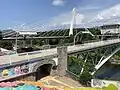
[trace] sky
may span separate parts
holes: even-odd
[[[12,28],[16,30],[21,30],[19,29],[28,30],[32,30],[41,29],[45,28],[49,26],[56,27],[62,25],[66,25],[70,24],[72,17],[72,9],[75,8],[76,8],[75,23],[79,25],[79,27],[86,27],[99,25],[106,24],[116,23],[120,23],[120,0],[0,0],[0,29],[5,29]]]

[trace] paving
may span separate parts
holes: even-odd
[[[83,87],[78,81],[74,81],[73,79],[66,77],[52,76],[48,76],[44,78],[38,81],[38,82],[42,82],[47,85],[50,86],[63,87],[71,87],[69,88],[78,87]]]

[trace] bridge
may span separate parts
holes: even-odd
[[[69,38],[71,36],[54,36],[50,37],[26,37],[26,39],[60,39]],[[16,40],[16,38],[15,37],[11,37],[7,38],[3,38],[3,40]],[[17,39],[20,40],[24,40],[24,37],[18,37]]]
[[[21,74],[20,74],[16,77],[20,76],[27,75],[31,73],[35,73],[38,69],[38,68],[42,66],[47,65],[47,68],[45,70],[50,70],[52,68],[56,68],[54,67],[58,66],[58,74],[62,76],[65,75],[65,71],[67,70],[67,55],[73,54],[76,53],[89,51],[94,49],[103,47],[118,45],[120,44],[120,39],[115,39],[111,40],[108,40],[95,42],[82,44],[80,45],[75,45],[69,46],[66,48],[62,48],[62,45],[61,47],[44,50],[31,52],[26,53],[16,54],[0,56],[0,68],[1,70],[10,68],[12,67],[28,65],[26,66],[29,68],[29,72]],[[109,55],[110,56],[104,59],[99,61],[100,62],[96,65],[96,69],[98,69],[110,59],[110,57],[112,57],[115,53],[119,51],[120,48],[116,49],[113,53]],[[4,78],[0,79],[0,81],[8,80],[12,78],[14,78],[17,76],[14,76],[10,78]],[[21,68],[19,67],[19,68],[17,67],[19,69]],[[47,72],[49,71],[45,71]],[[54,70],[53,71],[54,73]],[[50,75],[50,72],[49,73]]]
[[[42,59],[53,57],[56,57],[57,55],[57,48],[54,48],[45,50],[31,52],[27,54],[25,54],[27,53],[23,53],[16,55],[18,54],[8,55],[11,56],[12,62],[11,60],[12,63],[22,61],[22,62],[25,61],[25,60],[26,55],[28,55],[27,59],[26,57],[27,60],[29,56],[29,62],[30,61],[33,60],[37,58]],[[75,45],[66,47],[68,48],[67,54],[68,53],[69,54],[73,53],[82,52],[87,50],[96,49],[97,48],[111,45],[118,44],[120,43],[120,39],[116,39],[112,40],[108,40],[95,42],[82,44],[80,45]],[[9,59],[7,55],[3,55],[5,56],[0,56],[0,65],[9,64]]]
[[[17,77],[22,77],[22,78],[27,76],[27,79],[30,80],[36,80],[36,81],[45,76],[52,74],[56,74],[60,76],[62,76],[66,75],[67,65],[67,58],[69,55],[76,54],[82,52],[86,52],[98,49],[98,48],[109,47],[114,47],[116,44],[117,48],[113,48],[114,50],[113,49],[105,59],[104,54],[99,61],[99,62],[96,63],[95,68],[96,70],[91,73],[92,75],[106,63],[112,56],[120,50],[119,43],[120,45],[120,38],[116,39],[100,41],[99,40],[95,42],[88,43],[82,44],[67,46],[63,46],[55,48],[44,50],[37,51],[24,53],[0,56],[0,81],[13,80],[14,78],[21,79]],[[88,33],[92,36],[94,36],[88,29],[84,29],[87,31],[78,31],[75,33],[77,34],[73,33],[73,24],[75,15],[73,15],[73,18],[71,22],[70,31],[69,33],[69,30],[64,30],[58,37],[57,33],[58,34],[62,31],[60,30],[55,32],[54,35],[55,35],[54,37],[52,31],[48,32],[49,33],[43,32],[39,33],[40,37],[26,37],[26,39],[51,39],[58,38],[62,39],[65,38],[69,38],[71,34],[72,35],[74,36],[74,44],[75,44],[75,40],[78,34],[83,33]],[[11,31],[8,33],[4,33],[4,40],[16,40],[16,49],[17,47],[17,38],[18,40],[22,40],[25,38],[23,37],[17,37],[17,33],[15,32],[11,32]],[[80,75],[81,74],[83,73],[84,67],[82,67]],[[11,36],[11,35],[16,37],[8,37],[6,36]],[[87,60],[86,58],[84,62],[88,61]],[[104,50],[105,52],[108,50]],[[73,14],[75,13],[74,11]],[[75,34],[75,37],[74,35]]]

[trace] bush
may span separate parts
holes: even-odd
[[[83,85],[87,85],[89,83],[87,82],[91,80],[93,76],[92,77],[91,73],[94,69],[94,68],[93,64],[92,66],[90,62],[86,62],[84,66],[84,68],[83,66],[84,62],[85,61],[81,59],[74,56],[70,56],[72,57],[69,57],[68,62],[68,70],[73,73],[79,76],[79,79],[80,83],[85,84]],[[81,72],[82,66],[84,69],[82,75]]]
[[[0,41],[0,47],[3,48],[10,50],[14,49],[13,48],[13,46],[11,42],[7,41]]]

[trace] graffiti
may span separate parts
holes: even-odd
[[[114,87],[120,88],[120,82],[116,81],[105,80],[93,79],[91,81],[91,87],[98,87],[102,88],[103,87],[107,87],[112,84],[116,86]]]
[[[104,85],[106,84],[102,81],[97,79],[96,80],[92,80],[92,82],[93,86],[100,87],[106,86]]]
[[[28,73],[29,71],[29,65],[24,65],[22,66],[21,67],[21,71],[24,73]]]
[[[15,75],[14,68],[12,68],[8,70],[8,75],[11,76]]]
[[[2,71],[2,77],[4,78],[8,77],[8,69],[6,69]]]
[[[6,78],[19,75],[31,72],[31,68],[32,64],[23,64],[25,65],[21,65],[9,68],[5,69],[7,68],[0,70],[0,80],[2,78]],[[34,64],[34,63],[33,62],[33,64]]]
[[[15,74],[17,75],[18,74],[22,74],[21,69],[21,67],[20,66],[16,66],[14,70]]]

